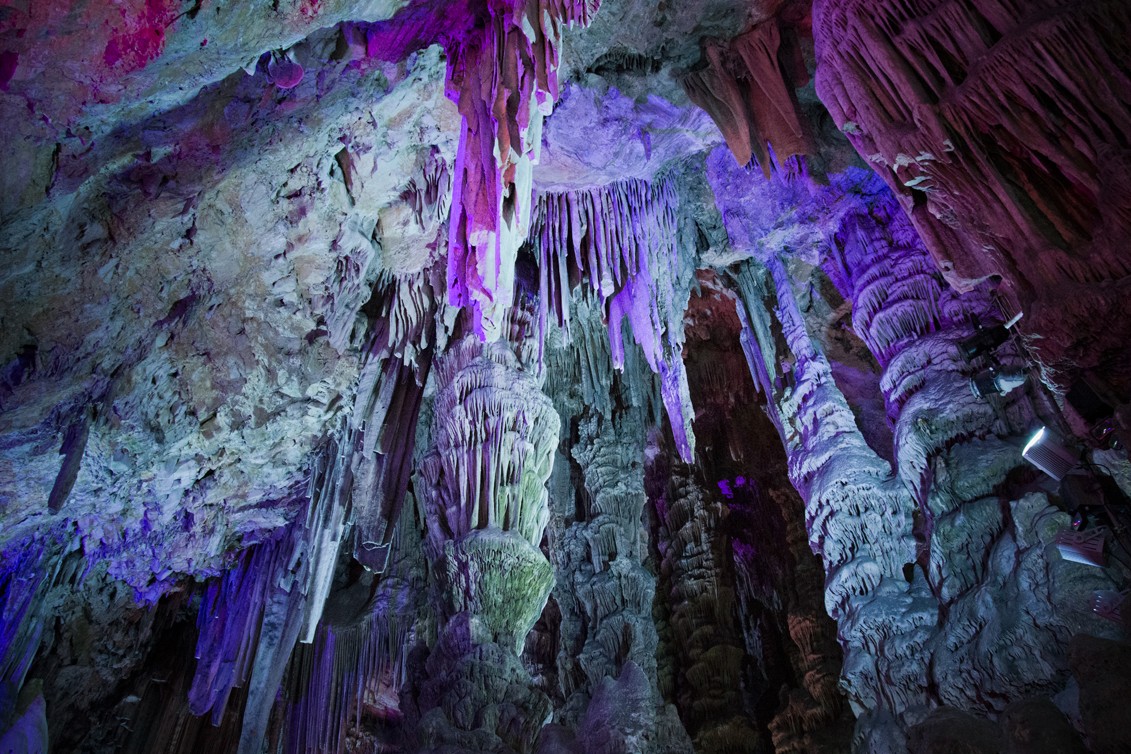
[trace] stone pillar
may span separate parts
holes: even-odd
[[[438,634],[426,664],[427,678],[420,693],[421,729],[426,751],[530,752],[552,709],[549,699],[535,687],[520,660],[523,643],[546,603],[553,581],[553,569],[538,547],[548,520],[546,481],[549,476],[560,422],[534,375],[524,368],[506,343],[484,345],[472,336],[453,347],[439,363],[432,425],[433,447],[423,460],[417,482],[427,525],[426,551],[430,559]]]
[[[727,511],[719,499],[700,487],[690,468],[680,464],[673,469],[666,494],[657,501],[659,537],[658,546],[661,557],[661,587],[667,589],[673,636],[673,647],[681,660],[677,697],[684,721],[698,751],[757,751],[765,745],[743,703],[743,674],[745,653],[736,625],[735,590],[727,550],[729,543],[723,526]]]
[[[639,348],[626,347],[623,373],[614,372],[600,309],[576,295],[572,304],[572,346],[549,351],[550,370],[563,370],[548,387],[563,417],[568,417],[572,427],[562,446],[574,462],[572,475],[564,467],[555,473],[554,526],[551,532],[558,582],[555,598],[561,608],[561,646],[558,658],[558,675],[565,704],[559,722],[576,731],[577,745],[588,754],[623,752],[689,752],[693,748],[673,706],[664,702],[658,681],[657,654],[659,638],[653,613],[657,578],[644,564],[649,555],[648,532],[641,519],[648,499],[644,488],[646,435],[660,419],[658,383]]]

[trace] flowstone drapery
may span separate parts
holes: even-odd
[[[837,125],[898,196],[942,271],[964,290],[991,274],[1005,279],[1004,294],[1027,315],[1026,328],[1045,336],[1039,347],[1047,362],[1067,369],[1096,368],[1126,389],[1126,361],[1115,355],[1126,335],[1121,327],[1082,349],[1073,332],[1095,318],[1127,321],[1125,280],[1131,268],[1119,245],[1131,228],[1131,187],[1128,183],[1131,76],[1123,41],[1131,22],[1128,6],[1118,0],[1079,3],[1068,0],[1028,2],[925,0],[874,3],[870,0],[817,0],[813,7],[817,90]]]

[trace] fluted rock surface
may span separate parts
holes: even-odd
[[[577,730],[578,745],[586,752],[614,754],[622,752],[687,752],[692,746],[672,706],[665,704],[658,685],[657,652],[659,639],[653,617],[657,578],[644,564],[648,556],[648,533],[641,521],[647,499],[644,488],[646,433],[660,420],[658,387],[639,348],[626,347],[623,373],[615,377],[607,332],[596,309],[580,294],[575,294],[571,309],[572,344],[548,352],[550,370],[560,366],[559,376],[547,386],[562,414],[570,417],[571,433],[563,438],[562,450],[570,455],[556,473],[562,482],[550,534],[557,576],[556,599],[561,608],[561,645],[557,659],[559,684],[564,703],[560,721]],[[615,386],[601,396],[601,385]],[[570,459],[576,476],[570,479]]]
[[[1011,499],[986,498],[1022,460],[1001,438],[1023,431],[1032,416],[1030,404],[976,402],[969,392],[964,363],[954,356],[954,339],[972,331],[966,318],[986,306],[922,278],[926,256],[913,237],[899,232],[900,216],[872,209],[865,224],[853,212],[840,216],[839,231],[830,234],[837,277],[852,297],[854,325],[886,370],[881,381],[896,435],[896,464],[888,465],[863,439],[816,336],[820,325],[807,323],[821,308],[812,285],[801,308],[795,275],[803,265],[772,255],[740,272],[736,280],[752,351],[751,372],[773,399],[771,411],[785,441],[793,483],[806,500],[808,538],[827,570],[826,603],[847,652],[841,680],[858,715],[857,742],[873,751],[900,751],[908,728],[939,703],[983,715],[997,714],[1004,707],[974,690],[991,688],[1006,702],[1038,693],[1051,695],[1066,682],[1066,660],[1060,635],[1105,629],[1069,607],[1098,586],[1101,576],[1062,562],[1043,563],[1048,545],[1067,518],[1052,507],[1046,493],[1033,493]],[[793,385],[764,382],[783,359],[792,362]],[[863,250],[886,236],[881,249]],[[983,459],[976,470],[968,466],[976,455]],[[1045,616],[1038,622],[1024,619],[1029,613]]]
[[[1040,349],[1051,364],[1066,368],[1095,368],[1111,357],[1126,334],[1122,327],[1084,349],[1074,346],[1073,331],[1098,315],[1126,321],[1125,279],[1131,269],[1117,241],[1131,230],[1131,187],[1127,183],[1131,113],[1131,75],[1123,42],[1131,28],[1129,8],[1119,0],[1079,3],[1062,0],[1027,2],[927,0],[876,3],[853,0],[817,0],[812,13],[817,53],[817,89],[839,127],[899,196],[942,270],[963,290],[992,274],[1005,279],[1013,302],[1031,316],[1028,328],[1046,337]],[[1125,391],[1125,360],[1102,370]]]

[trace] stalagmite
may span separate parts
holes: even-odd
[[[607,328],[591,296],[575,290],[570,307],[571,340],[564,343],[559,329],[553,327],[554,345],[547,352],[547,371],[552,375],[580,367],[586,375],[581,379],[555,380],[546,384],[559,412],[578,428],[563,444],[551,482],[552,523],[548,532],[555,554],[554,563],[559,583],[554,596],[561,612],[561,647],[555,662],[564,701],[562,722],[577,729],[578,742],[588,750],[606,752],[630,750],[686,752],[692,745],[672,706],[664,703],[660,693],[656,655],[659,638],[652,617],[657,580],[645,567],[648,534],[641,521],[647,498],[644,488],[644,427],[659,424],[660,388],[639,347],[626,346],[623,373],[613,372]],[[581,473],[585,505],[579,509],[568,486],[573,473]],[[612,385],[614,390],[594,401],[591,390],[600,385]]]
[[[439,630],[428,661],[429,678],[422,687],[423,735],[433,749],[456,746],[483,751],[530,751],[549,713],[549,700],[533,686],[517,655],[547,601],[553,580],[552,568],[538,548],[548,521],[546,481],[550,474],[559,426],[557,416],[533,374],[521,364],[507,342],[485,344],[471,334],[453,346],[436,367],[438,391],[433,406],[432,447],[421,462],[418,485],[427,524],[426,549],[436,590]]]
[[[662,583],[668,587],[673,640],[682,665],[678,699],[685,722],[698,750],[750,750],[758,737],[744,708],[742,689],[743,651],[733,619],[737,603],[734,588],[727,583],[726,538],[722,535],[725,506],[697,487],[687,468],[674,469],[668,489],[657,507],[663,518],[659,523],[659,550],[662,556]]]

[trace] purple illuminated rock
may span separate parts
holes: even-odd
[[[627,318],[633,337],[653,371],[661,375],[662,396],[682,458],[690,461],[694,455],[693,417],[682,358],[683,318],[690,287],[689,253],[679,247],[680,237],[677,225],[679,199],[674,183],[667,179],[654,184],[631,180],[592,190],[541,195],[532,233],[539,253],[540,329],[545,332],[550,317],[568,333],[570,314],[571,280],[578,276],[608,308],[608,334],[614,368],[622,369],[625,357],[623,323]]]

